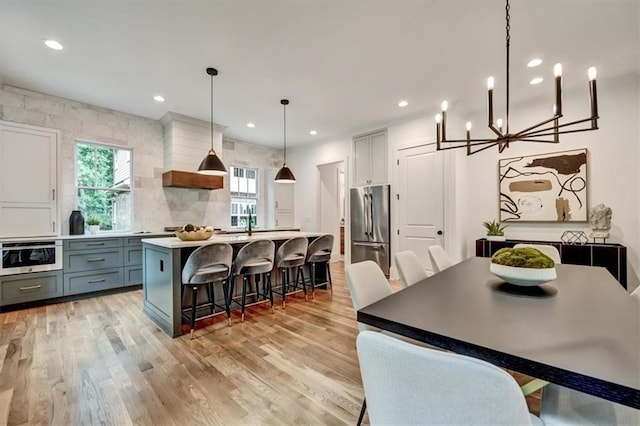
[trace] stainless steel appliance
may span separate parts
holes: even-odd
[[[63,262],[62,255],[62,242],[59,240],[44,240],[40,241],[16,242],[6,242],[0,243],[0,252],[2,257],[2,261],[0,265],[0,275],[5,275],[18,274],[32,272],[56,270],[62,269]]]
[[[378,264],[386,276],[389,276],[390,262],[390,185],[380,185],[357,188],[352,188],[350,193],[351,237],[351,262],[355,263],[366,260],[372,260]]]

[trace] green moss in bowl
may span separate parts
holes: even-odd
[[[491,262],[497,264],[507,266],[524,268],[539,269],[553,268],[555,265],[554,261],[549,257],[538,250],[530,247],[523,247],[521,248],[504,248],[497,251],[491,258]]]

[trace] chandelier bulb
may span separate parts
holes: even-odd
[[[596,73],[596,68],[592,66],[588,70],[588,77],[590,81],[592,81],[596,79],[597,71]]]
[[[469,131],[470,131],[472,127],[472,124],[469,120],[466,124],[466,130]]]
[[[497,126],[497,127],[501,129],[503,124],[503,123],[502,119],[498,118],[496,122]]]
[[[441,105],[443,113],[444,112],[446,112],[448,107],[448,103],[445,99],[445,101],[443,101]]]
[[[558,63],[554,65],[554,76],[557,77],[561,77],[562,75],[562,65],[559,63]]]
[[[494,77],[489,77],[487,80],[487,89],[489,90],[493,90],[494,88]]]

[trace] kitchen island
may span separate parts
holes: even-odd
[[[191,252],[197,248],[203,245],[219,242],[229,243],[234,249],[234,256],[241,247],[251,241],[265,239],[274,241],[276,245],[294,237],[306,237],[311,241],[324,233],[314,232],[276,231],[274,232],[265,232],[250,236],[246,234],[214,234],[210,239],[202,241],[183,241],[175,237],[143,239],[143,296],[144,300],[143,311],[156,325],[172,337],[176,337],[181,335],[182,316],[181,277],[182,268]]]

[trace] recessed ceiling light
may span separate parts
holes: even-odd
[[[317,131],[315,130],[311,130],[309,133],[312,135],[317,135]]]
[[[162,96],[160,95],[156,95],[152,98],[157,102],[164,102],[165,100],[166,99]]]
[[[256,127],[255,126],[255,124],[251,122],[249,122],[248,124],[247,122],[247,127],[252,128]]]
[[[61,50],[63,49],[63,45],[60,43],[54,40],[48,39],[44,39],[44,44],[48,47],[55,50]]]
[[[533,58],[535,59],[530,60],[527,65],[529,67],[534,67],[539,66],[542,62],[542,60],[538,58]]]
[[[405,107],[409,104],[408,101],[404,100],[403,100],[398,103],[399,108],[400,107]]]
[[[536,85],[541,83],[542,81],[543,83],[543,78],[541,77],[535,77],[537,78],[533,78],[530,82],[531,85]]]

